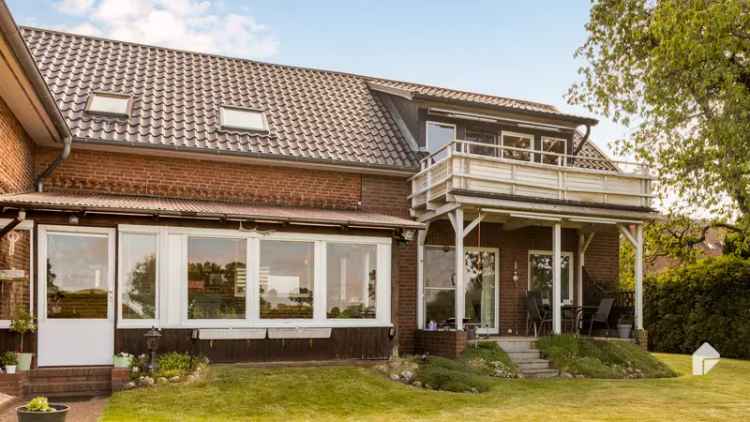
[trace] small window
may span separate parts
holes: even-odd
[[[456,139],[456,126],[452,124],[443,123],[428,121],[426,124],[426,141],[427,149],[430,154],[433,154],[441,148],[452,142]],[[441,159],[447,156],[446,150],[442,150],[434,159]]]
[[[267,121],[263,112],[257,110],[229,107],[222,107],[220,114],[221,127],[224,128],[260,131],[267,131],[268,129]]]
[[[532,157],[531,151],[533,151],[533,136],[531,135],[511,132],[502,132],[502,157],[504,158],[527,161],[531,161]]]
[[[565,155],[567,152],[567,142],[565,139],[546,137],[542,137],[542,162],[548,164],[563,165],[565,161]],[[561,154],[563,155],[556,155]]]
[[[93,93],[89,98],[86,111],[93,113],[97,113],[118,116],[129,116],[130,112],[130,108],[131,98],[127,95],[103,93]]]
[[[497,148],[493,147],[496,143],[496,135],[491,133],[473,131],[467,130],[465,137],[467,141],[473,142],[471,143],[468,151],[473,154],[492,156],[497,156]],[[487,147],[476,144],[482,144],[493,145]]]

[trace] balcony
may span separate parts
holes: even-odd
[[[459,140],[455,140],[421,160],[421,170],[411,178],[412,185],[411,204],[412,210],[432,209],[446,202],[448,193],[460,190],[464,195],[493,196],[516,199],[531,198],[554,202],[618,208],[650,209],[653,196],[651,190],[652,176],[649,169],[641,164],[608,160],[603,158],[579,156]]]

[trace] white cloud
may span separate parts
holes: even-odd
[[[195,51],[256,58],[273,56],[278,51],[279,41],[266,26],[259,24],[250,14],[218,13],[213,5],[207,1],[183,0],[64,0],[59,3],[91,3],[86,6],[87,19],[80,24],[65,28],[69,31],[86,35],[95,35],[127,41]]]
[[[63,13],[73,15],[80,15],[84,14],[90,10],[94,4],[94,0],[61,0],[54,4],[55,8]]]

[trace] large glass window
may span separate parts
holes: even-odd
[[[427,324],[434,322],[440,328],[455,328],[455,249],[439,246],[424,246],[424,298],[425,320]]]
[[[551,304],[552,292],[552,264],[553,258],[551,252],[533,252],[529,254],[529,290],[535,290],[540,292],[544,304]],[[563,304],[571,304],[573,295],[571,281],[572,279],[572,254],[564,252],[561,256],[561,296]]]
[[[444,146],[453,142],[456,138],[456,126],[452,124],[433,122],[428,121],[426,124],[426,140],[427,148],[429,153],[434,153]],[[448,152],[444,151],[435,158],[441,159],[440,158],[446,157]]]
[[[376,308],[376,302],[377,258],[375,245],[366,245],[327,243],[327,318],[375,318]]]
[[[302,242],[267,240],[261,240],[260,257],[260,318],[265,319],[282,319],[313,318],[314,248],[314,242]]]
[[[466,131],[466,140],[474,143],[492,145],[492,146],[487,146],[472,144],[470,144],[468,153],[491,156],[497,156],[498,149],[494,147],[497,138],[495,134],[483,132],[471,131]]]
[[[245,290],[247,273],[246,262],[246,239],[197,237],[188,237],[188,319],[245,319]]]
[[[108,239],[107,235],[59,233],[49,233],[47,239],[47,284],[46,288],[47,298],[47,318],[65,319],[108,319],[109,262],[108,257]]]
[[[123,233],[120,238],[121,259],[119,264],[122,272],[121,301],[122,319],[154,319],[156,315],[157,257],[157,235],[146,233]]]
[[[503,148],[502,153],[502,157],[511,159],[527,161],[531,161],[532,157],[533,143],[533,136],[531,135],[508,132],[504,132],[502,135],[502,146],[512,148],[512,149]]]

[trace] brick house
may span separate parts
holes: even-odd
[[[161,48],[32,28],[17,29],[2,4],[3,62],[2,85],[14,81],[18,94],[3,89],[0,107],[2,166],[0,173],[0,270],[4,270],[0,327],[7,327],[13,310],[25,306],[38,318],[38,332],[28,339],[37,366],[111,365],[115,352],[144,353],[144,333],[153,326],[162,329],[161,350],[190,351],[221,362],[388,358],[396,353],[413,353],[440,341],[459,349],[469,328],[485,335],[528,335],[526,293],[539,290],[552,314],[551,332],[565,330],[565,308],[597,303],[586,294],[589,283],[612,284],[617,280],[619,236],[642,245],[642,224],[653,217],[649,173],[639,166],[611,161],[587,139],[595,119],[565,114],[545,104],[337,72],[288,66]],[[640,276],[636,288],[635,326],[641,330]],[[15,337],[3,328],[0,343],[10,349]],[[436,341],[430,333],[450,333]]]

